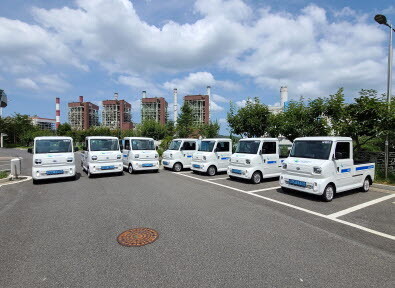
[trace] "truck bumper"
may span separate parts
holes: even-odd
[[[123,167],[122,162],[101,162],[99,163],[90,163],[89,166],[89,170],[91,174],[99,174],[110,173],[121,172],[123,171]]]
[[[163,159],[162,162],[163,167],[170,169],[172,169],[174,165],[177,161],[172,159]],[[178,162],[180,162],[179,160]]]
[[[131,162],[133,169],[134,170],[139,171],[154,170],[158,170],[159,168],[159,161],[157,160],[153,160],[151,161],[131,161]]]
[[[327,184],[325,179],[318,179],[306,177],[297,176],[293,175],[289,175],[285,173],[281,173],[280,176],[279,180],[280,184],[281,187],[290,189],[302,192],[318,195],[322,195],[325,188]]]
[[[245,167],[229,165],[227,170],[227,174],[230,176],[236,177],[244,179],[251,179],[253,172],[255,171],[254,168],[250,167]]]
[[[32,178],[35,180],[40,180],[49,179],[60,178],[71,177],[75,176],[75,166],[74,164],[72,165],[66,165],[51,167],[33,167],[32,170]]]
[[[210,163],[194,162],[193,160],[191,163],[191,170],[194,171],[206,173],[208,168],[210,165]]]

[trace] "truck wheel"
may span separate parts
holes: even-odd
[[[335,191],[334,186],[332,184],[328,184],[326,187],[322,196],[324,201],[328,202],[332,201],[333,197],[334,197]]]
[[[215,176],[216,174],[216,167],[214,166],[210,166],[207,170],[207,174],[210,176]]]
[[[252,183],[255,184],[259,184],[261,181],[262,177],[260,172],[259,171],[255,171],[252,176],[251,179]]]
[[[39,183],[39,181],[35,179],[31,179],[33,180],[33,184],[36,185],[40,184]]]
[[[133,172],[133,168],[131,164],[129,164],[128,168],[128,172],[129,174],[133,174],[134,170]]]
[[[363,186],[361,188],[362,192],[368,192],[370,188],[370,181],[368,177],[366,177],[363,183]]]
[[[178,172],[180,172],[182,169],[182,164],[178,162],[174,164],[173,167],[173,171]]]

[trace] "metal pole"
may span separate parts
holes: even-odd
[[[389,41],[388,64],[388,69],[387,90],[387,97],[388,109],[390,109],[390,106],[392,94],[392,55],[393,51],[392,46],[392,35],[393,31],[392,24],[389,24],[390,29],[389,34],[390,32]],[[389,135],[387,132],[385,143],[385,178],[388,179],[388,175],[389,157]]]

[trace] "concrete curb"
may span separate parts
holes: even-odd
[[[30,176],[21,176],[23,175],[19,176],[20,177],[26,177],[26,179],[23,179],[19,181],[13,182],[0,183],[0,187],[10,185],[16,184],[28,181],[32,179],[32,177]]]

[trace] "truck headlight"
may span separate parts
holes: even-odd
[[[121,159],[121,155],[117,155],[117,159]]]
[[[170,160],[171,158],[172,160],[173,155],[171,152],[169,155]]]
[[[134,158],[135,156],[135,158],[139,158],[139,154],[135,154]]]
[[[205,161],[206,160],[206,156],[203,156],[203,160]]]
[[[41,165],[42,164],[42,160],[40,159],[35,159],[35,164]]]
[[[251,164],[251,160],[250,159],[246,159],[246,164],[249,164],[247,165]]]
[[[92,156],[91,159],[93,160],[97,160],[97,156]]]
[[[283,163],[282,166],[283,169],[287,169],[287,163]]]
[[[67,160],[67,162],[70,162],[68,163],[73,162],[73,157],[68,157]]]
[[[316,174],[321,174],[322,173],[322,169],[319,167],[313,167],[313,173]]]

